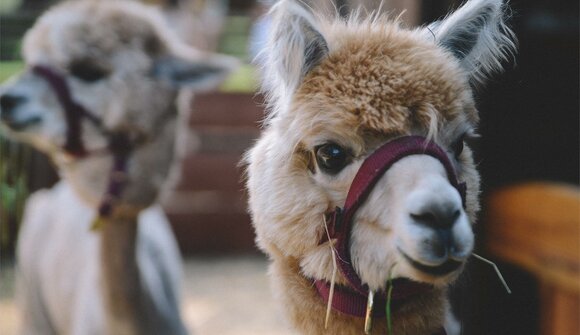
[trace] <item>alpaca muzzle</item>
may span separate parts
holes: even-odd
[[[365,317],[366,298],[369,294],[368,285],[363,282],[353,267],[350,250],[350,241],[354,216],[357,211],[366,200],[378,181],[394,163],[408,156],[415,155],[430,155],[441,162],[446,171],[449,182],[460,194],[463,206],[465,209],[466,197],[466,184],[458,181],[455,169],[446,152],[436,144],[421,136],[404,136],[388,142],[367,157],[359,169],[349,189],[344,206],[329,214],[328,226],[330,239],[336,239],[336,248],[338,268],[349,283],[349,288],[340,288],[335,294],[332,304],[333,308],[343,313],[360,317]],[[433,289],[431,285],[412,281],[404,278],[399,278],[390,283],[393,287],[392,301],[396,302]],[[372,311],[372,315],[384,315],[384,301],[386,301],[386,295],[377,293],[374,299],[379,301],[376,308]],[[317,290],[324,299],[328,300],[328,284],[321,281],[315,281]],[[320,243],[327,242],[327,236]]]

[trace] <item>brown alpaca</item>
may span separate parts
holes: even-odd
[[[270,256],[273,289],[293,327],[305,334],[362,334],[367,318],[355,311],[366,310],[369,294],[374,293],[377,303],[373,305],[371,334],[386,334],[388,327],[385,300],[391,286],[392,334],[441,334],[445,323],[448,335],[455,333],[446,296],[447,286],[457,278],[471,254],[474,242],[472,227],[478,210],[479,177],[471,153],[463,141],[474,135],[479,117],[474,103],[472,87],[483,83],[488,75],[501,69],[501,63],[511,57],[515,49],[512,33],[504,25],[504,6],[500,0],[471,0],[444,20],[416,30],[406,30],[397,22],[381,16],[360,19],[355,15],[346,20],[316,16],[302,5],[290,0],[282,0],[271,12],[273,25],[268,49],[264,51],[263,87],[271,109],[262,136],[247,154],[249,203],[259,247]],[[330,317],[325,327],[328,291],[334,273],[332,246],[336,252],[338,268]],[[373,184],[361,190],[367,175],[373,176]],[[353,198],[360,202],[360,207],[350,211]],[[387,160],[395,152],[405,153]]]

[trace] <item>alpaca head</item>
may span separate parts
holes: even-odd
[[[175,99],[179,88],[202,89],[217,84],[231,68],[232,61],[222,56],[204,55],[181,44],[164,24],[161,15],[154,9],[136,2],[120,1],[111,2],[93,1],[80,1],[61,4],[43,14],[25,36],[23,46],[23,57],[29,69],[0,88],[0,124],[13,137],[30,143],[53,156],[64,172],[76,171],[73,178],[83,179],[79,190],[90,198],[98,198],[106,185],[107,171],[105,166],[110,166],[110,156],[89,154],[106,150],[110,140],[95,124],[86,119],[81,120],[81,139],[90,156],[78,160],[62,151],[67,132],[66,113],[53,87],[33,70],[36,65],[48,68],[63,78],[70,91],[71,98],[94,116],[108,132],[123,132],[134,138],[146,138],[146,145],[136,149],[131,169],[135,178],[139,175],[143,177],[144,185],[164,175],[170,162],[176,112]],[[150,167],[138,169],[133,167],[148,163]],[[151,155],[160,157],[156,162]]]
[[[264,55],[264,86],[271,108],[262,137],[248,154],[250,206],[259,246],[273,257],[293,257],[300,260],[302,274],[312,278],[330,280],[332,262],[327,243],[319,245],[325,233],[324,214],[343,206],[351,183],[361,164],[375,149],[396,138],[407,135],[418,135],[428,138],[445,150],[460,179],[468,184],[465,209],[458,191],[451,186],[441,161],[426,155],[408,156],[396,162],[380,179],[354,217],[350,243],[350,251],[354,267],[361,279],[373,290],[383,289],[390,275],[443,286],[456,278],[474,247],[473,225],[478,208],[479,178],[470,149],[464,142],[475,135],[478,117],[473,97],[473,88],[483,83],[487,75],[500,70],[502,62],[511,56],[514,46],[511,33],[504,25],[503,7],[500,0],[471,0],[450,16],[427,27],[411,30],[404,29],[396,22],[378,16],[360,20],[355,15],[346,21],[318,17],[294,1],[282,1],[273,10],[273,28],[269,48]]]

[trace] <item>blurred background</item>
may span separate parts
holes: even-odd
[[[580,304],[579,89],[579,1],[559,0],[511,0],[512,26],[519,40],[517,63],[508,65],[506,74],[494,78],[486,88],[476,93],[482,121],[478,132],[483,136],[474,144],[483,182],[483,211],[477,227],[478,241],[477,252],[498,264],[513,292],[507,295],[491,266],[474,260],[452,291],[454,309],[463,323],[463,334],[580,334]],[[185,258],[185,320],[201,334],[290,334],[272,300],[266,276],[267,261],[255,247],[243,189],[242,170],[238,165],[242,154],[258,136],[264,112],[261,96],[257,93],[256,71],[250,63],[256,48],[249,42],[265,33],[259,18],[269,7],[269,2],[233,0],[151,0],[146,2],[161,6],[171,24],[185,41],[199,48],[235,55],[245,63],[218,91],[198,96],[187,103],[191,136],[198,145],[181,163],[182,179],[163,203]],[[58,178],[47,158],[7,140],[0,135],[0,334],[11,334],[19,316],[13,305],[14,278],[14,251],[23,203],[30,192],[53,185]],[[0,83],[24,67],[20,59],[20,39],[41,12],[57,1],[37,0],[1,0],[0,5]],[[384,10],[406,10],[403,19],[409,27],[439,19],[461,2],[451,0],[385,0]],[[343,15],[359,4],[376,9],[379,0],[334,0]],[[327,10],[331,8],[326,1],[309,0],[312,5]]]

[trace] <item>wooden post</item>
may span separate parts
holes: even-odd
[[[494,193],[489,199],[486,218],[487,246],[489,252],[504,261],[512,263],[528,271],[538,278],[541,288],[540,297],[541,335],[575,335],[580,333],[580,192],[578,187],[545,183],[534,183],[510,187]]]

